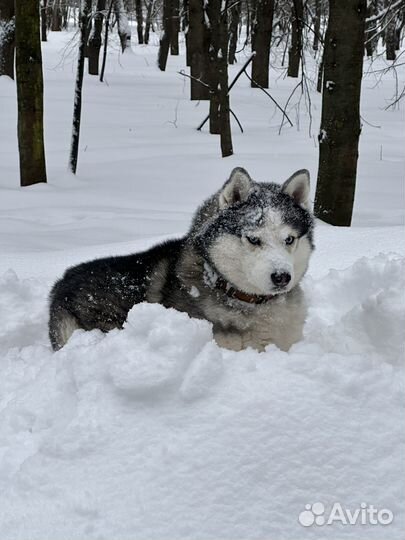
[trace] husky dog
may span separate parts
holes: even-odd
[[[287,351],[292,344],[301,339],[306,312],[304,299],[299,283],[306,270],[313,247],[313,219],[309,204],[309,173],[305,170],[296,171],[283,185],[255,182],[243,168],[235,168],[226,183],[197,210],[188,233],[182,238],[164,242],[142,253],[94,260],[69,268],[51,291],[49,334],[54,351],[60,349],[76,329],[109,331],[114,328],[122,328],[130,308],[143,301],[161,304],[187,313],[191,316],[212,322],[215,339],[219,345],[234,350],[240,350],[249,346],[262,351],[270,342]]]

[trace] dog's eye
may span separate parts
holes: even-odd
[[[250,244],[254,245],[255,246],[260,246],[261,244],[261,240],[259,238],[255,237],[246,236],[246,238]]]
[[[292,245],[294,243],[295,239],[295,237],[291,235],[289,235],[285,240],[285,244],[288,245]]]

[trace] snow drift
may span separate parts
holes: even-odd
[[[403,368],[405,309],[405,267],[404,258],[382,255],[360,260],[345,271],[333,271],[317,281],[307,278],[304,285],[311,302],[304,340],[285,353],[270,345],[264,354],[249,350],[236,353],[218,348],[213,341],[210,324],[158,305],[141,304],[131,310],[125,330],[108,333],[77,331],[64,349],[52,354],[46,335],[48,283],[33,279],[21,280],[10,270],[0,280],[0,347],[2,376],[0,380],[1,539],[39,539],[51,537],[56,540],[76,539],[257,539],[292,540],[298,538],[400,539],[404,529],[404,401]],[[354,509],[363,502],[390,509],[395,516],[391,525],[317,526],[302,528],[297,517],[307,504],[319,501],[329,508],[335,501]]]

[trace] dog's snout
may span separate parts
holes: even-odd
[[[278,287],[283,287],[287,286],[291,279],[291,275],[289,273],[285,272],[275,272],[271,274],[271,279],[274,284]]]

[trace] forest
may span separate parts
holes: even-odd
[[[405,529],[404,329],[405,325],[405,0],[0,0],[0,435],[0,540],[403,540]]]

